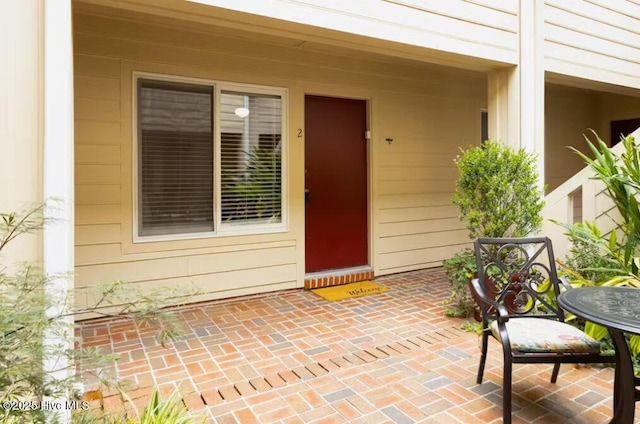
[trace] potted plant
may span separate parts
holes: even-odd
[[[542,226],[543,191],[539,184],[536,166],[536,156],[521,149],[513,149],[505,144],[488,140],[481,145],[464,150],[454,160],[459,172],[455,193],[452,201],[460,208],[460,217],[469,231],[469,237],[473,239],[480,237],[521,237],[536,233]],[[475,260],[471,249],[465,249],[442,263],[452,286],[452,299],[461,299],[460,287],[465,286],[473,294],[469,287],[470,279],[476,271]]]

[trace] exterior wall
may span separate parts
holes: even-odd
[[[370,238],[371,260],[376,275],[434,266],[469,242],[451,202],[456,172],[453,160],[460,146],[466,146],[480,141],[480,110],[486,107],[486,78],[484,74],[354,56],[350,57],[307,51],[285,45],[267,44],[188,30],[176,25],[162,26],[76,13],[74,24],[76,112],[76,287],[86,287],[110,279],[133,281],[143,288],[161,285],[193,282],[205,292],[198,300],[303,286],[304,276],[304,139],[293,136],[304,127],[304,94],[310,94],[367,99],[373,138],[369,146],[371,231]],[[288,88],[288,183],[289,231],[281,233],[134,244],[132,240],[132,100],[131,75],[134,70]],[[384,139],[394,138],[390,145]]]
[[[482,0],[478,1],[462,0],[436,1],[406,0],[379,0],[357,1],[325,0],[306,0],[294,2],[279,0],[273,2],[222,0],[197,0],[198,3],[282,20],[340,31],[350,34],[440,51],[514,64],[517,60],[518,0]]]
[[[599,114],[598,132],[599,136],[606,142],[610,144],[610,121],[640,118],[640,97],[625,96],[606,93],[599,94],[598,116]]]
[[[545,156],[545,164],[547,192],[552,191],[575,174],[584,168],[584,161],[566,146],[572,146],[584,152],[590,152],[583,136],[587,136],[593,140],[591,128],[606,142],[610,143],[610,121],[640,118],[640,98],[563,86],[547,83],[546,88],[545,123],[545,140],[547,152]]]
[[[21,211],[34,204],[42,202],[43,154],[42,132],[43,128],[43,97],[41,91],[43,82],[42,77],[43,58],[41,26],[43,11],[38,1],[31,0],[22,2],[3,2],[0,6],[0,94],[0,150],[4,159],[0,168],[0,212],[5,213]],[[2,251],[3,267],[15,262],[38,260],[42,259],[42,239],[38,234],[19,238]]]
[[[564,258],[570,247],[568,239],[564,234],[564,229],[550,220],[571,223],[583,220],[591,222],[595,221],[597,226],[604,235],[617,228],[615,222],[620,222],[620,217],[611,199],[607,196],[604,185],[601,181],[592,179],[594,173],[589,167],[585,167],[546,196],[544,209],[542,213],[545,218],[541,233],[551,238],[553,242],[555,257]],[[577,196],[581,196],[580,202],[580,216],[576,218],[576,210],[575,205]],[[615,154],[620,154],[624,151],[624,147],[621,143],[613,147]],[[640,129],[634,132],[635,138],[640,137]]]
[[[598,124],[598,98],[595,92],[568,87],[547,84],[545,96],[545,142],[546,146],[545,165],[547,192],[552,191],[566,180],[584,167],[584,162],[568,146],[574,147],[582,151],[587,151],[586,142],[583,135],[589,135],[589,128],[595,129]]]
[[[636,1],[626,0],[545,0],[545,14],[544,37],[545,69],[551,72],[640,89],[640,46],[638,42],[640,34],[640,5]]]

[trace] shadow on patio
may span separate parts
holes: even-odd
[[[115,369],[118,379],[131,381],[130,395],[137,404],[144,404],[154,387],[160,387],[164,394],[178,388],[188,409],[202,412],[213,423],[475,423],[501,423],[501,395],[502,361],[500,347],[494,342],[490,347],[484,384],[476,386],[475,377],[479,358],[478,335],[460,330],[462,320],[445,317],[442,302],[450,292],[442,270],[436,269],[377,278],[376,282],[391,288],[387,293],[330,303],[308,291],[298,290],[209,302],[178,310],[187,328],[186,336],[166,348],[157,345],[150,332],[138,331],[129,323],[120,321],[85,325],[82,330],[86,344],[119,354],[121,358]],[[549,383],[552,365],[514,365],[514,423],[606,423],[611,417],[613,369],[580,369],[570,365],[562,365],[557,385]],[[119,407],[118,396],[106,396],[101,400],[106,409]]]

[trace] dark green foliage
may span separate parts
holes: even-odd
[[[277,220],[281,218],[282,189],[281,156],[280,146],[272,148],[256,147],[245,153],[247,169],[243,177],[238,177],[236,169],[223,171],[222,184],[230,190],[223,192],[222,203],[223,210],[222,217],[223,221],[270,220]]]
[[[501,143],[489,141],[480,146],[461,151],[461,155],[454,159],[460,174],[456,184],[456,191],[452,201],[460,208],[460,216],[469,231],[470,238],[485,237],[522,237],[538,231],[542,224],[541,212],[544,204],[542,191],[539,185],[535,157],[522,149],[515,150]],[[452,287],[452,292],[449,302],[454,304],[447,311],[447,315],[466,316],[473,310],[468,282],[476,270],[475,256],[470,249],[466,249],[450,258],[442,262]]]
[[[470,249],[466,249],[456,254],[451,258],[443,261],[443,267],[445,271],[452,288],[451,295],[445,302],[450,305],[445,312],[447,316],[464,317],[468,317],[474,309],[474,305],[473,300],[470,295],[468,284],[470,278],[472,278],[476,270],[476,265],[474,252]]]
[[[640,192],[640,148],[636,143],[633,136],[622,137],[622,141],[625,150],[621,155],[617,155],[594,133],[597,141],[593,143],[587,138],[588,145],[594,157],[592,159],[578,150],[573,149],[591,168],[596,174],[595,179],[602,181],[605,185],[608,195],[613,201],[621,217],[618,227],[622,234],[619,241],[615,231],[607,235],[608,242],[608,249],[614,258],[618,260],[620,267],[626,270],[629,274],[638,276],[640,268],[639,252],[640,240],[640,205],[638,199]]]
[[[487,141],[483,145],[462,151],[462,155],[456,158],[455,162],[460,172],[453,201],[460,209],[461,217],[465,223],[471,238],[482,237],[521,237],[535,233],[541,228],[542,222],[541,212],[544,204],[542,191],[539,185],[535,157],[522,149],[514,150],[502,143]]]
[[[575,225],[570,234],[571,247],[566,258],[566,267],[574,271],[590,281],[597,282],[604,282],[614,277],[619,274],[611,267],[617,267],[615,258],[603,251],[598,245],[598,241],[590,239],[594,235],[585,224],[580,223]]]
[[[594,133],[596,140],[592,143],[587,137],[587,142],[594,159],[572,148],[596,174],[593,178],[603,182],[608,196],[612,199],[619,215],[616,228],[608,233],[602,233],[594,221],[575,224],[557,223],[564,227],[571,242],[572,248],[564,265],[564,272],[574,286],[584,286],[595,285],[640,287],[640,207],[637,199],[640,194],[640,147],[636,143],[633,136],[622,137],[624,152],[619,155],[615,153]],[[590,322],[585,322],[585,332],[597,340],[606,340],[608,332],[605,328]],[[628,335],[629,346],[634,356],[634,363],[637,364],[640,357],[640,335]]]

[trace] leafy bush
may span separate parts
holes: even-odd
[[[587,138],[587,143],[595,159],[592,159],[578,150],[573,149],[591,168],[596,174],[595,179],[602,181],[605,185],[608,196],[612,199],[620,215],[622,222],[617,222],[617,228],[622,232],[622,237],[618,241],[616,231],[607,235],[609,252],[617,261],[619,266],[630,275],[638,276],[640,269],[639,251],[640,241],[640,205],[638,198],[640,191],[640,148],[636,143],[633,136],[622,137],[622,141],[625,151],[620,155],[615,154],[594,132],[596,139],[596,145]]]
[[[468,282],[473,276],[476,270],[476,265],[474,252],[470,249],[466,249],[456,254],[451,258],[443,261],[443,265],[449,282],[452,288],[451,295],[445,302],[450,305],[445,312],[446,316],[461,317],[468,317],[474,309],[474,304],[469,292]]]
[[[616,271],[610,268],[616,265],[615,258],[603,250],[598,244],[602,239],[597,229],[589,230],[589,223],[577,223],[569,234],[570,238],[570,248],[566,260],[565,268],[571,269],[586,279],[595,282],[604,282],[618,275]],[[594,236],[598,237],[596,241],[590,238]]]
[[[90,313],[108,317],[113,316],[132,318],[139,325],[156,327],[159,341],[163,343],[180,334],[180,325],[170,311],[162,308],[171,298],[171,304],[191,294],[179,289],[161,288],[151,293],[144,294],[121,282],[114,282],[103,286],[94,293],[96,301],[92,306],[80,309],[74,307],[72,292],[62,299],[53,298],[49,290],[50,281],[66,277],[45,275],[37,264],[25,263],[9,272],[9,264],[0,265],[0,405],[5,401],[35,402],[36,406],[46,397],[68,400],[76,399],[81,395],[73,392],[74,385],[91,375],[100,382],[118,387],[117,382],[108,380],[100,371],[105,364],[112,364],[116,357],[104,355],[94,348],[80,349],[81,340],[72,338],[75,329],[72,317]],[[0,213],[0,254],[7,245],[18,237],[41,229],[45,224],[44,214],[45,206],[39,205],[30,208],[21,213]],[[0,408],[0,423],[31,423],[56,422],[55,417],[46,416],[54,413],[36,407],[29,411]],[[46,360],[54,364],[54,369],[48,369],[43,366]],[[55,342],[45,343],[47,337]]]
[[[523,149],[515,150],[502,143],[487,141],[483,145],[465,150],[455,161],[460,173],[453,201],[460,209],[461,217],[466,224],[470,237],[522,237],[536,232],[541,228],[542,222],[541,212],[544,205],[543,193],[538,183],[538,174],[536,167],[535,156],[528,153]]]
[[[535,156],[528,153],[523,149],[515,150],[502,143],[487,141],[483,145],[462,150],[460,155],[454,161],[459,170],[459,178],[456,184],[456,191],[452,201],[460,208],[460,216],[469,231],[470,238],[483,237],[521,237],[538,231],[542,224],[541,212],[544,205],[543,193],[538,183]],[[449,301],[454,305],[446,311],[448,315],[467,316],[472,310],[468,282],[477,270],[473,251],[467,249],[442,262],[452,287],[452,293]]]
[[[573,286],[599,285],[640,287],[640,206],[637,199],[640,194],[640,147],[636,143],[633,136],[622,137],[625,150],[620,156],[615,153],[594,133],[596,139],[594,144],[586,136],[588,145],[594,158],[592,159],[583,153],[573,149],[590,167],[595,173],[594,179],[600,180],[605,184],[607,195],[612,199],[620,217],[615,230],[604,235],[595,223],[586,222],[577,224],[558,223],[567,230],[567,234],[572,244],[572,249],[564,269]],[[587,321],[584,331],[599,341],[607,337],[607,329]],[[629,345],[637,363],[640,356],[640,336],[633,335],[629,337]],[[575,253],[581,251],[585,254]]]

